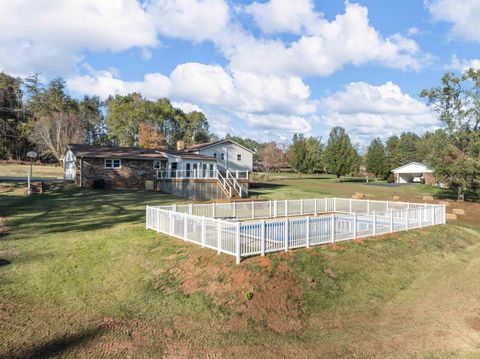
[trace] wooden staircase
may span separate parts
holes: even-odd
[[[217,170],[217,180],[219,184],[223,191],[227,196],[230,199],[243,198],[244,192],[242,188],[233,175],[227,170],[223,173]]]

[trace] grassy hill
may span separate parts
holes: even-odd
[[[0,357],[20,357],[57,356],[97,358],[101,356],[136,357],[284,357],[475,358],[480,354],[480,226],[477,222],[480,203],[463,204],[468,215],[446,225],[359,241],[292,251],[248,259],[236,266],[233,258],[144,229],[144,205],[179,201],[176,197],[144,191],[104,191],[82,190],[61,186],[44,195],[25,197],[21,185],[2,185],[0,189],[0,215],[3,219],[0,244]],[[428,186],[370,187],[357,183],[334,184],[330,179],[309,178],[305,179],[288,178],[257,185],[255,189],[260,198],[295,198],[328,195],[347,196],[361,188],[371,198],[390,198],[397,190],[404,199],[421,201],[419,196],[432,191]],[[448,197],[449,192],[437,192],[437,196]]]

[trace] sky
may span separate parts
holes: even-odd
[[[420,134],[438,127],[437,117],[419,96],[422,89],[437,86],[445,71],[461,71],[469,67],[480,68],[480,0],[362,0],[358,1],[312,0],[229,1],[225,0],[41,0],[0,0],[0,70],[18,76],[26,76],[38,72],[47,80],[57,76],[65,77],[70,92],[75,96],[97,95],[105,99],[108,95],[138,92],[150,99],[169,98],[173,104],[187,112],[199,109],[207,115],[211,131],[222,137],[227,133],[263,141],[289,141],[294,133],[327,138],[332,126],[345,127],[354,143],[364,147],[373,137],[385,138],[406,131],[414,131]]]

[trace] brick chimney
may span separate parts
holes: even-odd
[[[185,149],[185,145],[184,141],[180,140],[176,142],[177,150],[177,151],[181,151]]]

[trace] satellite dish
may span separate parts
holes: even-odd
[[[37,157],[37,153],[34,151],[31,151],[27,152],[26,156],[27,154],[27,158],[28,157],[33,159]]]

